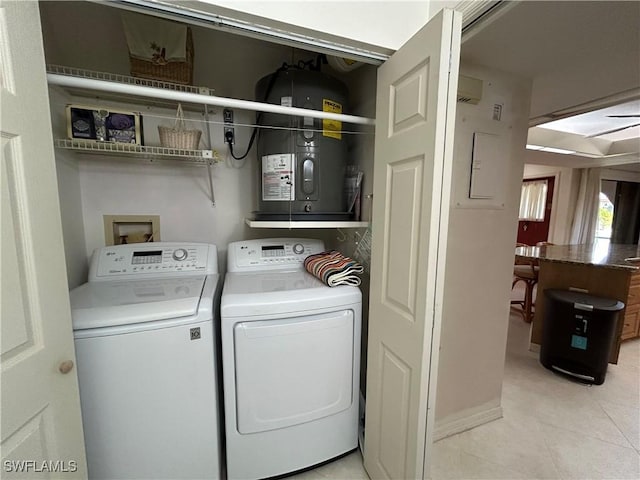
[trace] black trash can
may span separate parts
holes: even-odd
[[[611,350],[615,341],[619,313],[625,306],[620,301],[567,290],[548,289],[544,291],[545,297],[545,310],[543,332],[540,354],[540,361],[546,368],[572,377],[583,382],[600,385],[604,382]]]

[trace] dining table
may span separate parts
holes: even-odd
[[[621,342],[640,337],[640,245],[613,244],[602,241],[590,244],[525,246],[516,247],[515,254],[517,262],[537,262],[539,266],[537,288],[530,340],[530,350],[538,351],[541,343],[544,323],[553,319],[545,317],[545,296],[543,292],[548,289],[563,289],[583,292],[591,295],[619,300],[625,304],[625,309],[619,313],[614,344],[610,354],[609,363],[617,363]]]

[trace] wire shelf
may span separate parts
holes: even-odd
[[[81,78],[108,81],[123,84],[151,87],[175,91],[205,95],[214,95],[214,90],[206,87],[199,87],[143,78],[89,70],[65,66],[55,65],[51,64],[47,66],[47,73],[63,75]]]
[[[123,96],[140,104],[174,108],[178,102],[183,102],[183,109],[194,109],[201,110],[203,105],[207,105],[245,110],[267,112],[278,114],[336,120],[344,123],[374,126],[376,119],[283,105],[216,96],[213,89],[206,87],[202,88],[140,78],[55,65],[48,65],[48,81],[50,86],[59,86],[73,95],[102,99],[109,99],[122,102]],[[153,89],[137,87],[158,87]]]
[[[185,163],[196,165],[206,165],[217,161],[217,156],[215,152],[210,150],[190,150],[151,146],[145,146],[133,144],[110,142],[101,142],[72,139],[56,139],[54,142],[55,147],[85,153],[116,156],[123,156],[131,158],[142,159],[150,161],[178,161]]]

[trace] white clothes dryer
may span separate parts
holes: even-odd
[[[227,463],[228,478],[249,480],[281,475],[319,464],[357,448],[358,440],[359,374],[361,325],[361,291],[355,286],[329,287],[304,270],[303,261],[307,256],[325,250],[320,240],[282,238],[253,240],[230,243],[228,250],[228,268],[221,300],[221,327]]]
[[[221,478],[216,345],[216,305],[220,292],[216,250],[214,245],[157,242],[106,247],[95,250],[91,262],[88,282],[70,292],[82,412],[89,478],[96,479],[166,478],[217,479]]]

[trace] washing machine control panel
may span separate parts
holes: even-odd
[[[228,256],[228,271],[232,272],[295,269],[302,269],[304,260],[307,256],[324,251],[324,244],[322,240],[312,239],[276,238],[274,239],[262,239],[234,242],[229,245]]]
[[[158,275],[184,273],[201,273],[206,274],[217,273],[217,252],[215,246],[204,244],[189,244],[162,242],[155,243],[120,245],[101,248],[95,251],[91,262],[90,275],[93,279],[151,274]]]

